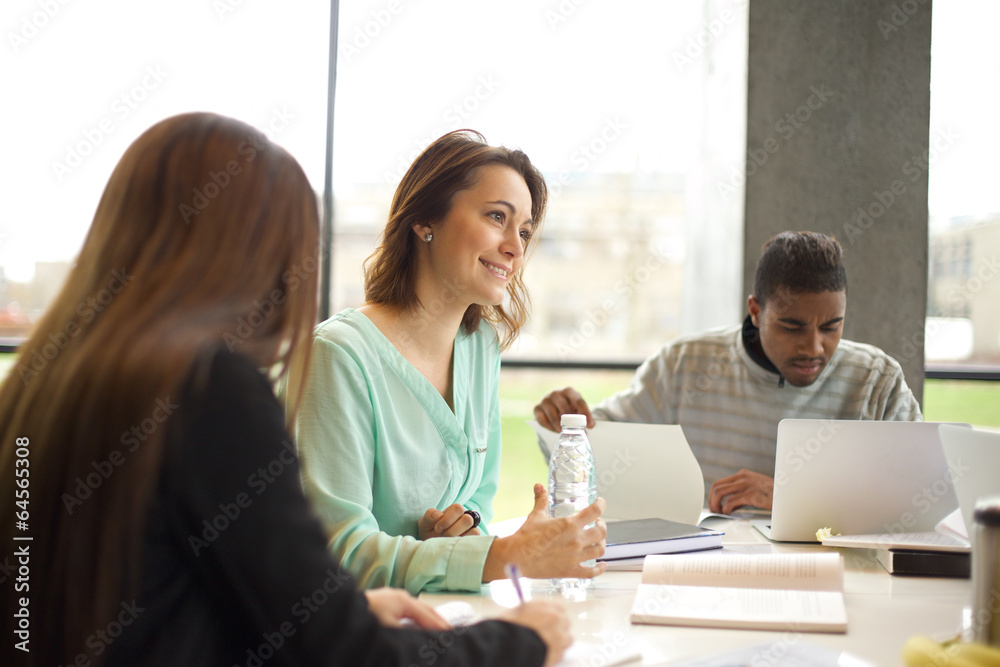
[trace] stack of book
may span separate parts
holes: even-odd
[[[891,574],[896,575],[970,578],[971,568],[971,543],[959,534],[943,532],[939,530],[927,532],[829,536],[822,539],[822,545],[874,550],[875,560]]]
[[[605,554],[601,559],[622,569],[622,566],[635,565],[634,569],[641,569],[642,559],[649,554],[669,554],[722,548],[723,532],[693,525],[676,522],[658,518],[612,521],[607,522],[607,534]]]

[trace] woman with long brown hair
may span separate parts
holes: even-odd
[[[510,345],[527,319],[528,298],[520,270],[535,241],[548,202],[545,180],[522,151],[489,146],[478,132],[456,131],[434,141],[411,165],[397,188],[380,244],[365,264],[365,304],[357,309],[346,309],[318,327],[313,345],[309,382],[303,393],[295,432],[303,462],[304,488],[325,523],[333,555],[366,586],[401,586],[413,593],[423,590],[479,590],[481,583],[503,577],[506,564],[517,564],[528,577],[594,577],[605,567],[585,567],[580,563],[601,555],[604,548],[603,499],[571,518],[549,519],[545,487],[535,484],[533,510],[516,534],[498,539],[482,533],[490,520],[499,474],[501,437],[498,390],[500,350]]]
[[[409,664],[446,624],[430,608],[395,590],[360,593],[330,557],[319,524],[313,519],[300,488],[298,467],[271,384],[307,359],[309,333],[315,321],[318,219],[314,194],[297,161],[250,126],[212,114],[187,114],[157,123],[130,146],[110,178],[77,261],[63,289],[20,350],[20,361],[0,389],[0,536],[24,575],[2,581],[4,618],[14,620],[15,635],[4,637],[1,664],[215,665],[240,664]],[[448,652],[435,658],[445,664],[499,664],[500,647],[533,665],[557,660],[568,641],[566,616],[550,606],[527,605],[511,612],[506,619],[451,633]],[[429,630],[393,628],[404,619]]]

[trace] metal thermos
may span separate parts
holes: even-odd
[[[974,508],[974,526],[972,562],[973,610],[972,616],[973,638],[976,642],[1000,648],[1000,495],[979,498]]]

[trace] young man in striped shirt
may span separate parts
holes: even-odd
[[[602,401],[591,411],[585,399],[572,387],[553,390],[534,408],[535,417],[543,426],[557,431],[561,413],[585,413],[592,427],[595,419],[649,423],[680,424],[705,475],[710,511],[727,513],[744,506],[771,509],[777,425],[784,418],[896,420],[921,420],[920,407],[905,381],[900,365],[878,347],[841,339],[846,304],[847,284],[840,245],[834,238],[811,232],[782,232],[766,243],[756,269],[754,292],[748,299],[748,315],[742,324],[672,340],[642,363],[628,388]]]

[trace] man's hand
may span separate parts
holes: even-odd
[[[541,401],[534,409],[535,418],[543,427],[556,432],[560,432],[560,417],[564,414],[584,414],[587,418],[587,425],[589,429],[595,425],[595,421],[591,413],[587,403],[577,391],[571,387],[551,391],[543,397]]]
[[[729,514],[740,507],[751,506],[763,509],[772,509],[774,478],[762,474],[743,469],[733,475],[717,480],[710,489],[708,501],[709,511],[718,513]]]
[[[424,540],[436,537],[450,537],[476,535],[482,534],[474,525],[473,517],[465,513],[465,508],[458,504],[452,504],[443,511],[432,508],[427,510],[423,516],[418,520],[418,533],[419,539]]]

